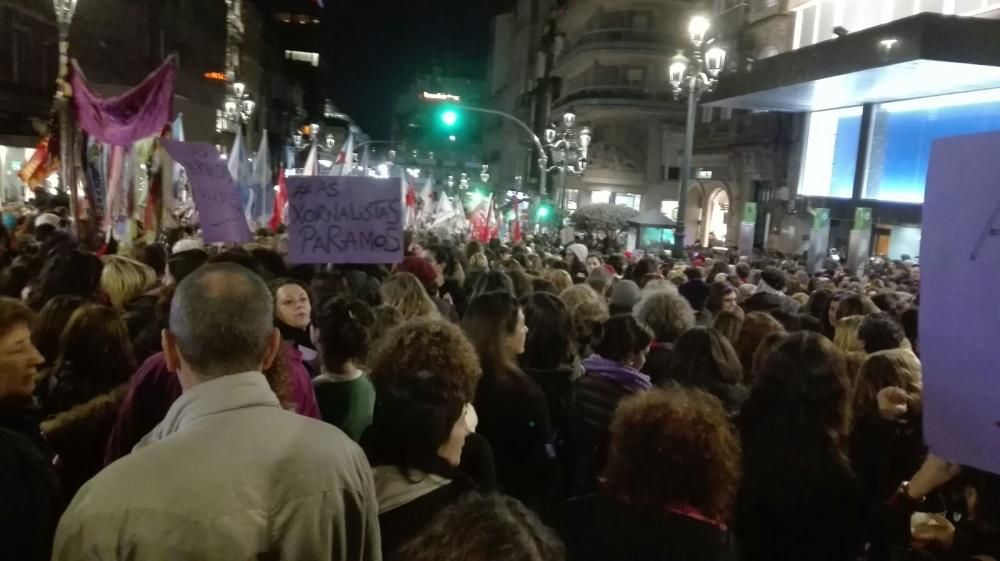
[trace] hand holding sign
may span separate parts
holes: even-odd
[[[402,184],[399,179],[379,179],[364,177],[333,176],[288,177],[289,204],[288,227],[290,261],[294,263],[383,264],[401,262],[403,255],[403,241]]]
[[[246,220],[236,185],[218,151],[211,144],[196,142],[181,142],[165,140],[163,145],[172,158],[183,166],[191,183],[193,196],[199,215],[204,241],[208,243],[245,243],[253,239]]]

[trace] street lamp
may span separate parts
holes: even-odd
[[[669,79],[677,100],[686,94],[688,103],[684,150],[681,166],[680,187],[675,234],[675,256],[682,258],[685,254],[685,216],[686,212],[688,184],[691,172],[696,114],[698,102],[702,94],[713,90],[718,80],[718,76],[725,64],[726,52],[723,48],[713,45],[706,52],[702,49],[706,43],[705,37],[711,25],[709,20],[702,16],[696,16],[691,19],[688,27],[691,43],[688,49],[689,57],[680,52],[672,58],[668,70]]]
[[[68,50],[70,29],[77,5],[77,0],[52,0],[57,22],[59,39],[59,72],[54,102],[55,108],[58,116],[60,145],[60,171],[59,175],[62,192],[69,191],[70,212],[74,220],[74,229],[78,221],[75,178],[71,177],[73,170],[70,141],[72,135],[70,121],[69,105],[72,92],[69,84],[66,80],[69,68]]]
[[[581,175],[586,171],[588,150],[592,139],[592,130],[588,127],[576,128],[576,114],[567,111],[562,117],[562,124],[558,128],[554,125],[546,129],[544,133],[545,145],[552,154],[551,160],[554,165],[546,168],[546,171],[560,170],[560,185],[555,195],[555,201],[559,209],[563,207],[566,187],[569,174]]]

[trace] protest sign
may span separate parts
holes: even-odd
[[[403,234],[402,183],[400,179],[380,179],[365,177],[337,176],[299,176],[287,178],[289,197],[288,216],[289,258],[292,263],[384,264],[401,262],[403,257]]]
[[[992,280],[1000,269],[1000,157],[1000,132],[944,138],[936,141],[932,148],[923,209],[923,228],[920,260],[921,266],[920,347],[923,364],[924,431],[928,443],[933,452],[951,461],[1000,474],[1000,385],[997,374],[1000,369],[1000,313]]]
[[[207,243],[245,243],[253,239],[247,223],[240,195],[223,159],[215,147],[207,143],[195,142],[183,142],[164,140],[163,145],[172,158],[184,167],[191,185],[194,202],[199,214],[203,240]]]

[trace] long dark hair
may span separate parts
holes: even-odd
[[[630,314],[619,314],[612,317],[602,324],[595,337],[593,348],[601,357],[621,363],[625,361],[629,356],[647,349],[653,341],[654,335],[650,328]]]
[[[789,336],[769,354],[741,411],[741,433],[743,442],[745,487],[755,494],[770,497],[776,501],[791,500],[805,492],[803,486],[811,485],[835,469],[850,469],[844,453],[845,440],[849,424],[849,386],[844,357],[826,337],[815,333],[801,332]]]
[[[523,310],[528,331],[524,353],[520,359],[520,364],[526,368],[544,370],[553,370],[572,361],[574,350],[572,323],[569,313],[561,299],[552,294],[540,292],[522,300]]]
[[[348,361],[362,361],[367,357],[371,338],[371,329],[376,319],[370,307],[360,300],[349,298],[334,298],[313,309],[313,325],[318,329],[323,367],[331,372],[339,373]]]
[[[470,303],[462,322],[463,329],[479,355],[484,375],[494,375],[519,371],[515,357],[510,357],[504,348],[506,337],[512,335],[517,326],[520,307],[512,295],[503,291],[497,291],[484,294],[473,299]]]
[[[739,384],[743,378],[742,366],[736,353],[729,341],[716,330],[702,327],[697,327],[687,331],[676,341],[668,369],[669,375],[682,384],[712,391],[721,385],[730,384]]]

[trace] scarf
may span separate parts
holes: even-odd
[[[583,361],[583,365],[587,372],[603,377],[615,383],[635,391],[648,390],[652,385],[649,377],[633,368],[625,366],[618,362],[607,359],[595,354]]]

